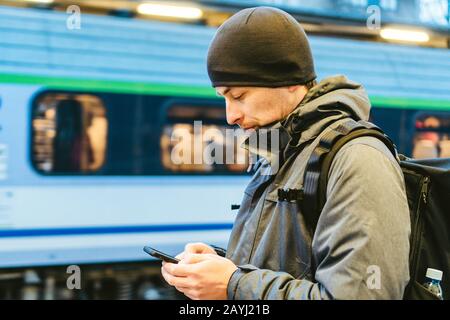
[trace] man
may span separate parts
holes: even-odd
[[[266,128],[280,131],[279,160],[268,156],[257,163],[257,169],[245,192],[231,235],[225,257],[218,255],[214,249],[202,243],[190,243],[178,257],[182,259],[179,264],[163,263],[162,273],[167,282],[192,299],[401,299],[409,277],[408,261],[410,225],[408,208],[402,172],[395,158],[382,142],[372,137],[360,137],[346,144],[334,158],[329,174],[326,202],[314,233],[308,229],[298,203],[280,200],[277,195],[278,188],[300,189],[307,160],[323,134],[349,118],[368,120],[371,103],[362,86],[341,76],[330,77],[317,84],[311,52],[305,33],[298,22],[285,12],[273,8],[259,7],[242,10],[226,21],[218,30],[210,46],[208,54],[208,73],[217,93],[226,99],[227,122],[248,129]]]

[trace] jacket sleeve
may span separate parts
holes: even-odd
[[[304,279],[296,279],[288,273],[256,268],[252,265],[240,265],[231,278],[228,285],[228,299],[372,299],[401,299],[405,288],[409,280],[409,268],[408,263],[410,226],[409,213],[402,171],[393,157],[389,158],[387,148],[383,145],[377,145],[378,140],[366,137],[353,140],[344,146],[338,153],[331,166],[327,191],[327,199],[319,220],[312,244],[314,259],[317,265],[314,282]]]

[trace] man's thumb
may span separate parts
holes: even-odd
[[[185,247],[185,252],[188,253],[196,254],[197,253],[202,253],[204,249],[204,245],[200,243],[187,243]]]

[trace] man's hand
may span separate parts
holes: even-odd
[[[201,300],[205,299],[214,300],[222,300],[227,299],[227,288],[229,280],[237,267],[231,260],[221,257],[216,254],[204,253],[200,254],[184,253],[182,260],[177,264],[163,262],[161,270],[164,278],[170,285],[175,286],[177,290],[184,293],[188,297],[195,300]]]
[[[179,254],[175,257],[181,260],[184,256],[186,253],[191,254],[217,254],[215,250],[211,247],[203,243],[197,242],[199,243],[190,243],[186,244],[185,249],[182,253]]]

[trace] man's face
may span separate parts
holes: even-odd
[[[216,87],[216,93],[220,96],[224,96],[226,103],[226,110],[227,122],[231,125],[236,124],[245,130],[250,129],[256,129],[280,120],[287,116],[292,111],[295,98],[290,87],[276,88],[250,87]]]

